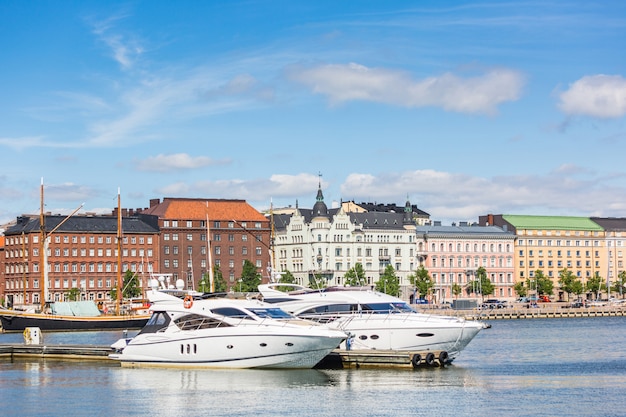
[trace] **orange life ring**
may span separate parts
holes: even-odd
[[[193,303],[193,299],[191,295],[186,295],[184,299],[183,304],[184,308],[188,309],[192,307]]]

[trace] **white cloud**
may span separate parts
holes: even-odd
[[[15,149],[19,151],[31,147],[42,147],[53,146],[45,143],[42,136],[36,136],[34,137],[22,137],[16,138],[4,137],[0,137],[0,145]]]
[[[179,197],[193,197],[210,195],[214,198],[231,198],[259,202],[264,205],[269,205],[270,200],[277,198],[295,198],[302,196],[314,200],[320,179],[317,175],[302,173],[295,175],[276,174],[267,179],[263,178],[246,180],[236,179],[205,181],[200,181],[193,183],[178,182],[160,187],[157,192],[164,196]],[[327,187],[326,183],[322,181],[322,188]]]
[[[102,42],[107,45],[114,60],[119,63],[122,68],[126,70],[132,68],[136,59],[144,52],[144,49],[137,40],[117,33],[112,33],[114,29],[113,23],[129,16],[120,14],[109,18],[105,20],[96,22],[92,22],[93,28],[93,33],[97,35]]]
[[[558,106],[564,113],[572,115],[582,115],[600,118],[616,118],[623,117],[626,113],[626,79],[619,75],[601,75],[585,76],[571,84],[569,89],[559,94],[559,101]]]
[[[496,112],[497,106],[505,102],[514,101],[520,98],[525,79],[519,72],[508,69],[493,69],[478,77],[462,78],[451,73],[445,73],[439,76],[415,81],[407,72],[380,68],[370,68],[354,63],[349,64],[330,64],[307,68],[291,68],[289,74],[292,79],[307,86],[315,93],[327,96],[333,104],[357,100],[377,102],[406,107],[440,107],[446,110],[465,113],[485,113],[490,114]]]
[[[601,216],[623,216],[623,212],[626,207],[626,191],[621,184],[614,187],[607,186],[607,180],[585,170],[567,165],[546,174],[507,176],[488,178],[430,170],[420,170],[378,175],[351,173],[341,186],[341,194],[345,200],[365,201],[372,202],[403,203],[407,195],[412,203],[431,214],[433,220],[458,221],[478,221],[478,216],[490,213]],[[584,200],[580,198],[582,192],[585,196]]]
[[[184,169],[191,169],[200,168],[208,166],[225,164],[229,162],[224,160],[218,161],[212,159],[204,156],[193,157],[185,153],[179,153],[169,155],[161,154],[141,160],[135,161],[135,168],[140,171],[165,172]]]

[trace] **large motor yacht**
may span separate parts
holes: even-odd
[[[312,368],[348,337],[345,332],[295,317],[276,306],[257,300],[235,299],[188,293],[183,298],[154,288],[148,291],[148,297],[152,303],[152,315],[145,327],[133,338],[120,340],[112,345],[116,352],[109,357],[120,361],[122,366],[131,367],[147,366],[152,367],[261,368]]]
[[[349,333],[350,337],[340,345],[342,349],[367,349],[409,351],[446,351],[451,362],[485,326],[482,322],[466,320],[462,318],[420,313],[414,310],[404,300],[364,287],[332,287],[316,290],[294,284],[272,283],[258,286],[264,300],[277,306],[298,317],[330,325]]]

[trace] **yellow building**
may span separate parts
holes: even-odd
[[[488,215],[479,217],[479,224],[484,225],[495,225],[514,232],[516,236],[515,245],[515,272],[517,282],[526,282],[530,279],[530,291],[536,271],[540,271],[554,283],[554,300],[563,300],[568,298],[560,288],[559,283],[559,272],[566,269],[573,273],[584,284],[592,277],[597,274],[606,281],[608,274],[608,257],[606,233],[603,227],[586,217],[517,215]]]

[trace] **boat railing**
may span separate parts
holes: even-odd
[[[192,330],[197,330],[213,328],[226,327],[230,327],[231,325],[224,322],[215,318],[197,315],[180,320],[175,321],[176,326],[181,330],[187,331]]]

